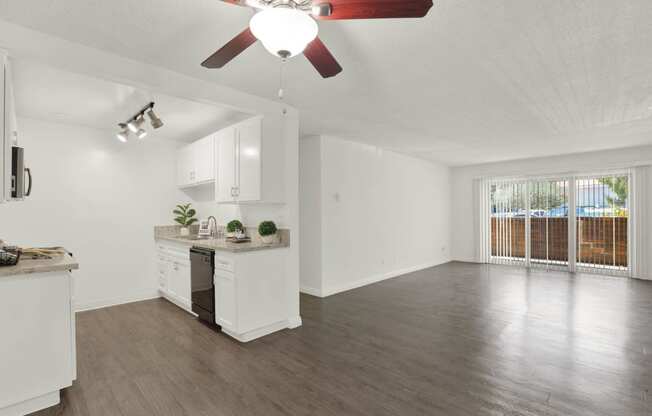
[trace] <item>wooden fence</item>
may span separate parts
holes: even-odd
[[[628,217],[578,217],[577,222],[577,236],[579,243],[577,247],[577,262],[590,264],[627,267],[628,263]],[[545,218],[533,217],[530,222],[531,232],[531,258],[536,259],[560,261],[568,261],[568,218]],[[509,256],[515,258],[525,258],[525,218],[497,218],[493,217],[491,223],[492,256]],[[511,233],[511,238],[504,238]]]

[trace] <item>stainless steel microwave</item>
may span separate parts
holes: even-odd
[[[25,166],[24,159],[24,148],[14,146],[12,149],[12,165],[11,188],[11,196],[15,199],[22,199],[31,195],[32,187],[32,177],[31,170]],[[25,182],[27,177],[27,183]]]

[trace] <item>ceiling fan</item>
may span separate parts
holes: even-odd
[[[303,53],[323,78],[333,77],[342,71],[342,68],[318,36],[318,26],[316,20],[372,19],[391,18],[415,18],[424,17],[433,5],[432,0],[221,0],[227,3],[257,9],[256,13],[252,18],[248,27],[202,63],[205,68],[221,68],[257,41],[260,40],[269,52],[285,60]]]

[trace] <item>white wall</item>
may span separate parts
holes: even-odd
[[[309,170],[301,172],[303,198],[308,196],[304,189],[316,187],[320,189],[321,215],[311,212],[311,216],[321,216],[321,235],[319,251],[321,255],[321,287],[314,288],[314,275],[302,275],[302,288],[309,293],[326,296],[374,282],[449,261],[450,239],[450,194],[449,169],[444,166],[370,146],[329,137],[301,141],[302,155],[310,158],[311,162],[304,160],[302,166],[320,164],[320,176]],[[309,240],[310,245],[302,244],[302,251],[315,252],[314,241]],[[320,158],[315,157],[315,140],[319,140]],[[303,201],[302,206],[309,206],[310,201]],[[307,237],[304,229],[304,244]]]
[[[488,176],[510,176],[586,172],[629,167],[639,165],[647,165],[652,164],[652,146],[647,146],[614,150],[513,161],[454,168],[452,170],[453,209],[452,224],[452,256],[454,260],[475,262],[475,238],[473,216],[473,178]],[[652,227],[646,233],[652,236]],[[652,205],[648,211],[652,213]]]
[[[300,266],[301,288],[303,292],[319,295],[322,290],[322,256],[321,252],[322,230],[322,210],[321,149],[321,136],[316,136],[302,138],[300,142],[300,225],[301,235]]]
[[[179,197],[174,186],[176,143],[152,140],[124,145],[116,141],[113,132],[19,118],[20,143],[26,150],[27,163],[34,174],[33,195],[23,202],[0,205],[0,238],[24,246],[48,246],[61,245],[73,253],[80,263],[80,270],[76,272],[76,301],[80,309],[95,307],[158,296],[154,268],[153,225],[169,222],[170,211]]]

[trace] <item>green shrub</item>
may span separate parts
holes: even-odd
[[[232,233],[237,231],[238,230],[242,231],[244,228],[242,223],[238,220],[231,220],[227,225],[227,232]]]
[[[272,221],[262,221],[258,227],[258,231],[261,236],[267,236],[276,234],[277,230],[277,228],[276,224]]]
[[[196,214],[196,210],[192,209],[190,204],[184,205],[177,205],[177,208],[173,212],[177,217],[173,220],[182,226],[187,227],[191,225],[196,222],[197,222],[197,218],[194,218]]]

